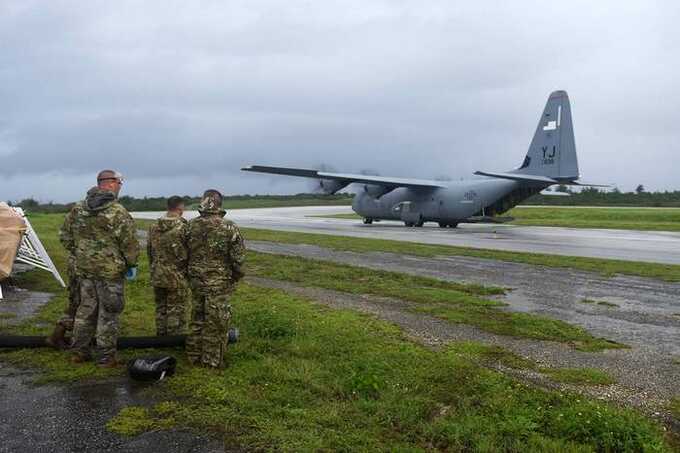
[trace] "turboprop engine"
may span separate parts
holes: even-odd
[[[396,186],[387,186],[371,184],[365,184],[363,187],[365,193],[374,198],[377,199],[390,192],[396,188]]]
[[[318,182],[318,190],[328,195],[331,195],[336,193],[340,190],[348,186],[350,182],[345,182],[336,180],[324,179],[319,179]]]

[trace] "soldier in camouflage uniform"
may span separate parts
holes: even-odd
[[[183,334],[186,322],[187,310],[190,303],[188,282],[186,277],[188,258],[188,222],[182,217],[184,209],[184,203],[181,197],[173,196],[168,199],[168,210],[165,216],[160,218],[150,227],[148,236],[147,249],[151,270],[151,282],[154,289],[156,308],[156,330],[158,336]]]
[[[62,242],[77,264],[75,271],[80,280],[80,302],[75,314],[72,349],[74,364],[91,359],[91,339],[96,338],[96,350],[99,366],[116,367],[116,346],[118,334],[118,319],[124,305],[124,276],[134,280],[136,276],[139,245],[135,235],[135,225],[127,210],[116,200],[122,184],[122,175],[106,169],[98,174],[98,190],[88,193],[86,199],[75,206],[67,216],[60,233]]]
[[[226,213],[222,208],[222,196],[217,190],[209,190],[204,193],[199,209],[200,216],[189,222],[189,262],[188,271],[193,297],[193,307],[189,334],[186,345],[187,354],[191,363],[211,367],[223,367],[227,344],[229,321],[231,317],[230,296],[236,284],[243,276],[242,268],[245,252],[244,243],[238,228],[234,223],[223,218]]]
[[[76,269],[76,258],[69,252],[67,260],[68,265],[67,269],[68,281],[68,297],[67,304],[61,318],[57,322],[52,334],[47,339],[48,345],[58,349],[66,349],[71,345],[66,339],[67,332],[72,334],[75,315],[80,302],[80,278]],[[88,190],[88,195],[98,190],[96,186]],[[60,231],[60,239],[65,246],[65,240]]]

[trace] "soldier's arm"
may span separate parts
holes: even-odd
[[[150,226],[147,232],[147,254],[149,262],[150,267],[153,263],[154,257],[154,253],[152,243],[152,239],[154,232],[154,225]]]
[[[119,249],[126,262],[127,267],[133,267],[137,266],[140,249],[139,243],[136,236],[136,230],[134,221],[127,211],[123,209],[118,220],[117,237]]]
[[[189,257],[189,227],[188,222],[183,222],[180,230],[179,239],[180,243],[176,249],[176,258],[178,263],[180,263],[182,268],[184,268],[187,266]]]
[[[73,253],[75,249],[75,242],[72,231],[73,221],[75,217],[75,209],[77,208],[73,207],[66,216],[63,224],[59,232],[59,237],[60,241],[64,247],[69,253]]]
[[[245,276],[243,266],[245,259],[245,244],[242,236],[237,226],[232,224],[230,226],[232,230],[231,233],[230,245],[228,255],[229,262],[231,267],[233,277],[232,278],[235,282],[243,278]]]

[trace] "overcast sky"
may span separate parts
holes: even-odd
[[[197,194],[209,185],[229,193],[287,193],[305,191],[310,187],[302,180],[240,173],[237,169],[250,163],[312,167],[325,165],[340,171],[373,170],[385,176],[461,178],[478,169],[504,171],[520,165],[549,92],[565,88],[570,94],[581,174],[589,182],[614,183],[623,190],[631,190],[639,183],[656,190],[680,189],[680,130],[677,111],[680,104],[680,7],[676,1],[476,1],[242,1],[0,1],[0,201],[33,196],[45,201],[69,201],[81,198],[101,168],[115,168],[126,175],[125,193],[136,195]]]

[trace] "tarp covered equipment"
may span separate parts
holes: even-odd
[[[23,235],[27,228],[22,216],[4,202],[0,202],[0,280],[7,278],[11,273],[13,266]]]

